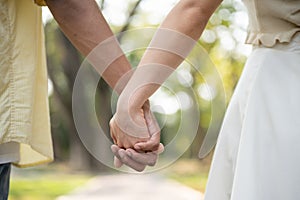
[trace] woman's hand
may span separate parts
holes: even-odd
[[[163,152],[164,146],[160,142],[160,129],[158,124],[153,114],[150,109],[149,101],[146,101],[143,107],[142,107],[145,121],[150,138],[144,142],[135,143],[132,148],[127,148],[126,150],[121,148],[116,145],[112,145],[112,150],[115,156],[114,163],[116,167],[120,167],[124,164],[138,171],[143,171],[147,165],[151,166],[155,166],[159,154]],[[118,139],[114,139],[115,143],[117,143]],[[130,139],[136,140],[135,137]],[[125,140],[129,139],[127,136]]]
[[[110,130],[111,136],[114,142],[118,147],[127,149],[128,148],[134,148],[135,143],[144,142],[150,139],[150,135],[147,126],[143,109],[139,109],[131,110],[122,109],[122,111],[117,111],[115,115],[113,117],[110,122]]]

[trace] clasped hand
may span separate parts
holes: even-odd
[[[120,167],[124,164],[138,171],[143,171],[147,165],[150,166],[154,166],[158,158],[158,155],[162,152],[164,148],[160,141],[160,129],[156,120],[153,114],[150,109],[150,105],[148,99],[141,108],[136,108],[128,106],[122,102],[118,102],[117,110],[110,122],[110,130],[111,136],[115,144],[111,148],[115,156],[114,159],[114,163],[116,167]]]

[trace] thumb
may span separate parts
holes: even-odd
[[[149,140],[145,142],[141,142],[134,145],[134,147],[136,150],[149,151],[157,151],[160,145],[160,129],[156,119],[152,112],[151,113],[149,102],[146,102],[144,106],[143,105],[144,115],[145,119],[150,136],[150,138]]]
[[[157,134],[161,135],[160,134],[160,128],[158,123],[153,113],[151,112],[150,107],[149,101],[147,101],[143,106],[144,115],[147,126],[150,136]]]

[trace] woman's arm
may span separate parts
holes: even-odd
[[[161,25],[150,44],[150,48],[145,53],[139,64],[139,66],[126,87],[124,96],[129,96],[136,90],[134,96],[135,100],[131,100],[135,107],[139,107],[161,86],[154,83],[163,83],[168,77],[173,70],[175,70],[188,54],[196,42],[200,37],[210,17],[221,2],[221,0],[181,0],[174,8],[166,18]],[[139,87],[143,85],[145,87]]]
[[[129,81],[121,95],[118,101],[117,110],[115,117],[115,125],[120,127],[124,132],[134,130],[136,126],[139,126],[139,122],[135,121],[135,117],[145,102],[160,86],[185,58],[201,35],[210,17],[221,2],[221,0],[181,0],[172,10],[165,19],[156,33],[150,44],[150,48],[147,49],[138,67]],[[141,147],[143,150],[147,150],[146,145],[134,145],[135,148]],[[124,133],[118,132],[116,135]]]

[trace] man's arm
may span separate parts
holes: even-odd
[[[47,0],[47,5],[64,33],[78,50],[85,56],[90,55],[91,51],[95,51],[91,58],[97,71],[101,73],[103,72],[102,76],[109,85],[116,90],[116,92],[120,94],[125,86],[129,78],[128,73],[131,69],[131,66],[122,51],[109,26],[103,16],[98,6],[94,0]],[[125,158],[125,160],[119,156],[118,151],[114,151],[114,154],[119,157],[120,160],[127,165],[139,171],[145,168],[145,165],[150,165],[149,160],[153,163],[157,158],[157,153],[149,154],[144,154],[138,153],[132,149],[130,151],[134,154],[134,158]],[[155,117],[148,117],[147,122],[155,124],[156,122]],[[155,143],[159,142],[159,139],[151,140],[151,143]],[[123,164],[117,159],[117,165]],[[126,73],[128,78],[123,79],[123,77]],[[122,84],[117,82],[122,79]],[[108,66],[102,66],[103,63]],[[118,84],[118,88],[114,88]],[[164,147],[160,146],[160,150]],[[158,138],[157,135],[153,138]]]
[[[97,55],[99,61],[103,61],[103,59],[116,58],[111,64],[109,59],[106,63],[110,66],[94,65],[94,66],[98,72],[105,72],[101,75],[107,83],[113,88],[114,88],[122,76],[131,70],[131,66],[122,51],[109,26],[103,16],[97,4],[94,0],[47,0],[47,5],[61,29],[68,38],[73,44],[83,55],[87,56],[90,52],[96,48],[100,51],[101,55]],[[97,46],[104,41],[105,51]],[[126,83],[119,88],[117,88],[117,92],[121,93]],[[106,69],[101,68],[106,66]]]

